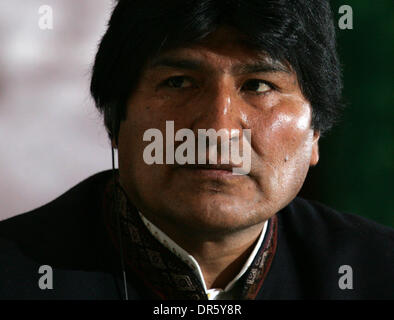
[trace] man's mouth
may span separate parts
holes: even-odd
[[[213,178],[217,179],[235,177],[240,176],[233,173],[233,168],[238,168],[240,167],[235,165],[229,164],[187,164],[183,165],[178,165],[177,168],[182,169],[188,170],[189,173],[202,176],[202,177]]]

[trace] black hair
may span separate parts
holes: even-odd
[[[341,70],[336,48],[335,29],[331,10],[328,0],[141,0],[118,0],[109,22],[108,28],[100,43],[93,68],[91,84],[91,92],[97,107],[104,115],[104,121],[110,138],[117,138],[120,123],[126,117],[126,103],[137,84],[143,67],[148,60],[164,50],[187,45],[202,39],[214,31],[220,26],[231,26],[245,36],[250,47],[268,53],[272,58],[289,64],[295,72],[303,94],[312,105],[312,126],[322,134],[332,127],[342,107],[341,96],[342,87]]]

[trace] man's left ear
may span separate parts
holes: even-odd
[[[320,136],[320,132],[316,130],[314,132],[312,146],[312,150],[310,162],[310,166],[314,166],[318,163],[319,159],[319,148],[318,143]]]

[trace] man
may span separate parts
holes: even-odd
[[[99,48],[93,71],[91,90],[97,106],[101,111],[114,148],[118,149],[120,170],[100,173],[84,181],[49,204],[33,211],[7,220],[0,224],[0,297],[34,299],[386,299],[394,298],[394,230],[353,215],[339,213],[320,204],[296,197],[310,168],[318,163],[318,140],[333,124],[341,104],[341,79],[330,7],[326,1],[203,1],[121,1],[117,4]],[[225,139],[242,149],[241,162],[225,158]],[[214,144],[208,139],[198,142],[205,129],[224,133]],[[153,139],[149,132],[162,133],[162,148],[152,148]],[[211,150],[218,158],[217,163],[210,163]],[[185,163],[183,151],[193,153]],[[180,130],[187,130],[184,137],[174,136]],[[242,167],[242,174],[233,174]],[[244,138],[249,129],[250,139]]]

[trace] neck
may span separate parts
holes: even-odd
[[[207,289],[214,288],[219,288],[224,289],[229,282],[238,274],[252,252],[263,227],[264,226],[260,226],[254,230],[247,230],[250,232],[248,237],[241,235],[225,239],[215,242],[203,241],[185,245],[185,250],[192,254],[198,262],[201,268],[203,274]]]
[[[167,221],[164,222],[147,214],[146,218],[164,232],[181,247],[196,259],[202,271],[207,289],[214,288],[220,288],[224,289],[229,282],[238,274],[252,252],[264,226],[264,222],[239,231],[219,235],[215,234],[210,237],[206,234],[202,235],[198,230],[187,230],[173,225]]]

